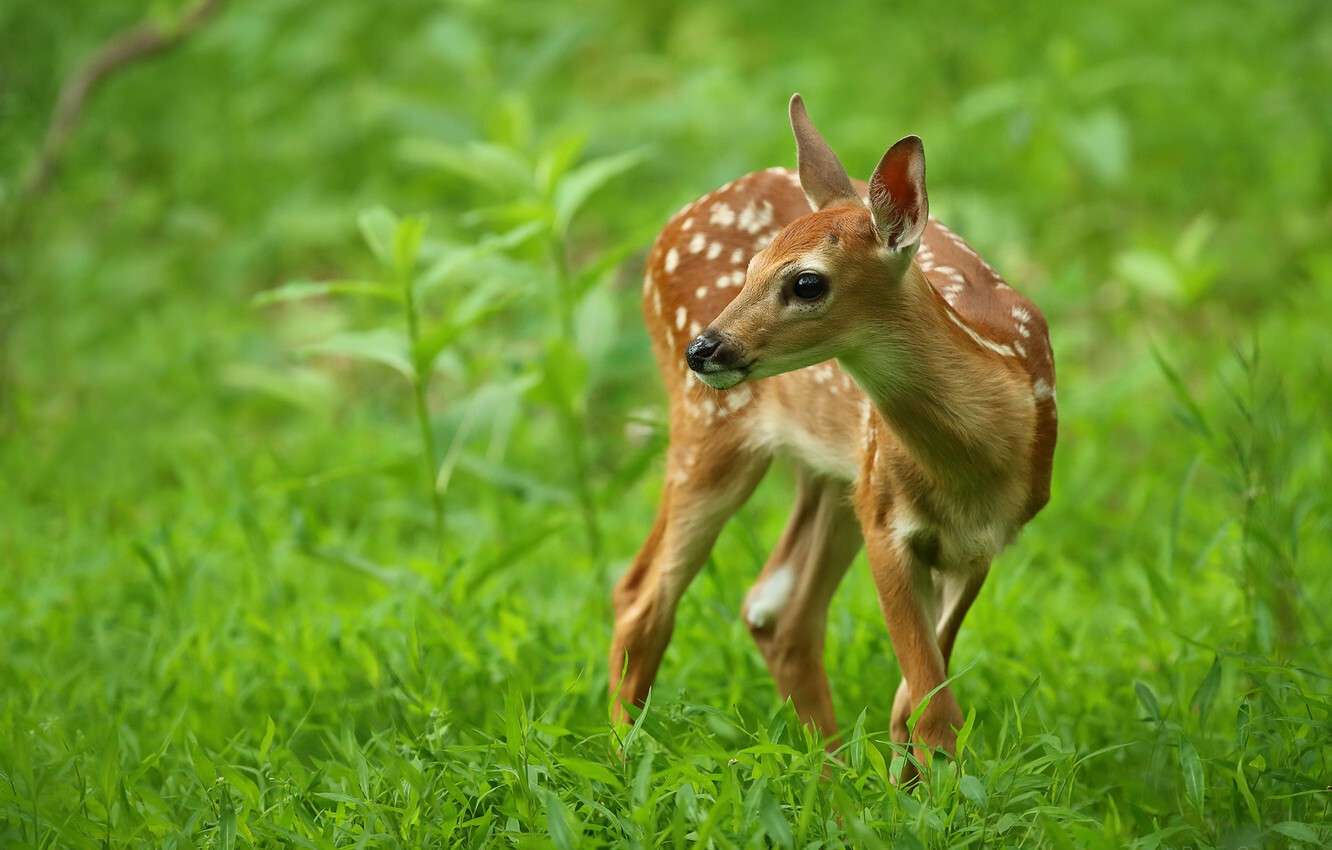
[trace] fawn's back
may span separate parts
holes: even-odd
[[[643,291],[644,313],[657,362],[670,391],[673,431],[695,425],[714,430],[724,422],[750,443],[786,451],[820,472],[849,480],[855,476],[868,408],[868,398],[834,360],[759,380],[723,393],[695,380],[684,359],[685,346],[715,319],[741,289],[750,260],[786,226],[812,211],[795,170],[771,168],[745,175],[701,197],[675,214],[664,227],[649,254]],[[1053,363],[1045,321],[1037,307],[1008,285],[964,240],[935,219],[930,219],[914,261],[961,328],[975,343],[998,354],[1029,375],[1037,400],[1053,394]],[[1032,476],[1049,478],[1048,456]],[[865,198],[866,184],[854,180],[856,191]]]

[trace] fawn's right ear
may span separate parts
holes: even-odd
[[[796,141],[798,170],[801,186],[812,208],[818,210],[839,202],[859,203],[859,199],[842,164],[809,119],[801,95],[797,93],[792,96],[789,106],[790,123]]]
[[[883,245],[894,252],[910,246],[919,241],[927,225],[929,211],[925,179],[925,160],[922,140],[917,136],[909,135],[898,141],[884,154],[869,181],[869,202],[876,230]]]

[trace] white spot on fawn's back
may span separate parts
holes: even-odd
[[[691,254],[699,254],[704,248],[707,241],[705,236],[701,233],[696,233],[689,242],[688,249]]]
[[[770,201],[764,200],[761,208],[756,206],[752,201],[746,205],[739,218],[739,227],[749,233],[753,234],[758,232],[772,223],[774,211]]]
[[[679,254],[676,248],[671,248],[668,252],[665,259],[664,266],[666,273],[672,273],[678,267],[679,259]]]
[[[686,310],[683,306],[677,307],[675,320],[676,328],[679,330],[683,330],[687,320],[687,314]]]

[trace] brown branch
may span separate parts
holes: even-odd
[[[42,192],[56,172],[62,152],[82,116],[85,104],[92,91],[109,76],[126,65],[161,53],[179,44],[201,26],[222,4],[224,0],[201,0],[172,24],[164,26],[154,22],[145,22],[119,33],[106,42],[73,73],[63,84],[40,151],[24,182],[23,195],[35,195]]]

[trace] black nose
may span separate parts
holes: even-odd
[[[690,368],[695,371],[701,371],[707,361],[715,355],[722,342],[720,335],[709,328],[689,343],[686,352],[686,359]]]

